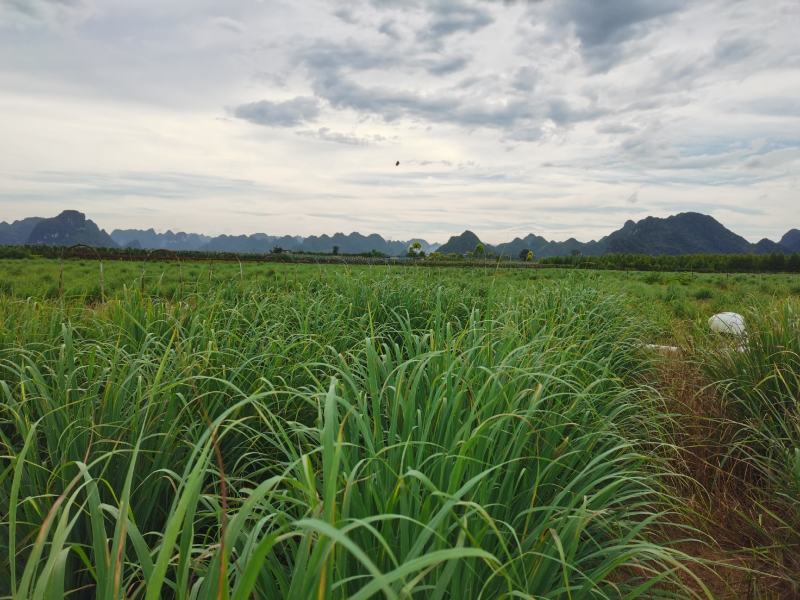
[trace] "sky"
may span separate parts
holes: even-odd
[[[400,240],[418,236],[438,243],[468,228],[491,244],[534,233],[553,239],[597,239],[632,219],[694,211],[710,214],[747,239],[776,238],[800,223],[800,8],[799,0],[480,0],[0,0],[0,220],[54,215],[66,208],[82,210],[103,228],[156,228],[215,234],[264,233],[302,235],[358,231]]]

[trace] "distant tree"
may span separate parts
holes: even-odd
[[[332,249],[333,256],[334,255],[338,255],[339,253],[339,247],[338,245],[334,245]]]
[[[528,260],[528,253],[531,251],[528,249],[522,249],[519,253],[518,257],[520,261],[524,261]]]
[[[281,254],[285,251],[284,250],[283,248],[279,246],[275,246],[271,251],[272,254]]]
[[[424,252],[422,251],[422,247],[420,241],[413,241],[409,247],[407,252],[407,256],[414,258],[424,256]]]
[[[474,256],[483,257],[485,254],[485,248],[483,244],[481,243],[477,243],[473,252]]]
[[[577,249],[573,249],[570,254],[574,257],[581,256],[581,251]]]
[[[525,260],[527,262],[531,262],[535,259],[534,254],[532,250],[528,250],[526,255]]]

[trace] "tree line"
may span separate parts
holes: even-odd
[[[547,267],[619,270],[723,272],[783,272],[800,273],[800,253],[788,254],[706,254],[676,255],[610,254],[599,256],[574,255],[536,258],[531,250],[524,249],[516,256],[498,256],[488,252],[480,243],[474,251],[463,254],[432,252],[426,256],[420,247],[411,246],[405,260],[417,264],[472,265],[493,262],[510,266]],[[153,250],[124,248],[96,248],[81,246],[68,248],[53,246],[0,246],[0,258],[28,258],[129,260],[133,261],[152,260],[175,260],[198,261],[207,260],[253,262],[341,262],[364,263],[405,261],[376,251],[358,254],[289,252],[277,247],[267,254],[243,254],[227,252]]]

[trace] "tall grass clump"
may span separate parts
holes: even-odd
[[[230,286],[168,302],[129,289],[92,308],[19,301],[2,303],[0,439],[0,594],[17,598],[486,598],[631,598],[687,597],[685,555],[657,541],[660,528],[674,525],[671,500],[664,490],[665,465],[657,456],[667,425],[654,392],[643,384],[637,325],[626,317],[621,300],[563,282],[524,295],[422,279],[346,274],[287,285]],[[26,316],[25,324],[8,318],[13,313]]]
[[[751,510],[747,516],[754,540],[754,549],[764,555],[765,560],[777,563],[777,571],[791,583],[792,593],[800,593],[797,583],[800,579],[800,458],[800,305],[790,299],[772,308],[753,309],[746,314],[748,330],[746,344],[741,348],[738,342],[720,350],[718,338],[709,340],[701,357],[702,366],[724,401],[728,430],[734,432],[726,457],[727,466],[740,476],[742,493],[748,497]]]

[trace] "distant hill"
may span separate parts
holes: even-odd
[[[761,240],[752,246],[752,252],[756,254],[763,254],[784,253],[788,252],[787,248],[780,244],[766,238],[762,238]]]
[[[114,241],[105,231],[100,229],[93,221],[87,219],[83,213],[72,210],[65,210],[56,217],[40,220],[32,229],[26,243],[32,245],[42,245],[69,246],[77,244],[99,247],[116,247],[117,245]]]
[[[139,248],[172,250],[173,251],[194,251],[199,250],[213,238],[200,234],[180,232],[175,233],[170,230],[164,233],[157,233],[151,228],[146,230],[129,229],[125,230],[116,229],[111,232],[111,237],[119,246],[130,247],[133,242],[138,243]]]
[[[305,238],[298,249],[309,252],[332,252],[333,248],[337,247],[339,253],[346,254],[357,254],[375,251],[394,256],[406,254],[410,242],[398,242],[388,241],[378,234],[371,234],[366,236],[357,232],[349,234],[336,233],[332,236],[325,235],[317,236],[313,235]]]
[[[23,245],[27,243],[31,233],[35,226],[44,219],[38,217],[31,217],[9,223],[4,221],[0,223],[0,245]]]
[[[216,252],[253,253],[267,253],[277,246],[284,250],[329,253],[337,246],[340,253],[345,254],[369,253],[374,250],[392,256],[404,255],[412,242],[386,240],[378,234],[365,235],[355,232],[349,234],[337,233],[332,236],[326,235],[303,237],[295,236],[274,236],[263,233],[247,235],[222,235],[214,237],[199,234],[168,231],[162,234],[156,233],[152,228],[147,230],[114,230],[110,235],[118,245],[125,247],[139,247],[148,249],[193,250]],[[437,244],[431,244],[424,240],[419,240],[426,253],[436,248]],[[135,242],[139,246],[132,246]]]
[[[549,241],[542,237],[534,234],[530,234],[524,238],[516,238],[510,242],[498,245],[494,248],[498,254],[517,258],[522,251],[532,251],[537,258],[557,256],[565,256],[577,252],[583,255],[597,255],[603,253],[604,246],[594,241],[584,243],[572,238],[561,242],[555,241]]]
[[[800,230],[796,229],[791,229],[782,237],[780,241],[780,245],[786,249],[791,252],[800,252]]]
[[[265,254],[271,251],[275,244],[276,237],[263,234],[254,234],[249,236],[243,235],[235,236],[223,235],[213,238],[200,248],[204,251],[244,253],[258,253]]]
[[[465,230],[462,234],[455,236],[451,236],[447,242],[438,248],[438,252],[445,254],[451,254],[453,253],[461,255],[465,254],[469,252],[473,252],[478,244],[483,244],[486,254],[491,253],[495,250],[491,246],[481,241],[476,234],[469,230]]]
[[[753,245],[742,237],[730,231],[711,216],[692,212],[687,212],[665,218],[648,217],[638,222],[627,221],[623,227],[600,241],[605,253],[635,253],[655,255],[668,255],[709,253],[722,254],[753,252]]]
[[[765,239],[753,244],[729,230],[711,216],[693,212],[687,212],[664,218],[648,217],[637,222],[630,220],[625,223],[622,228],[597,241],[583,243],[571,238],[563,242],[552,242],[533,234],[497,246],[497,251],[516,258],[523,249],[531,249],[537,257],[563,256],[578,253],[591,256],[612,253],[624,253],[656,255],[757,253],[788,252],[793,251],[788,245]],[[800,246],[800,231],[796,240]]]
[[[264,234],[255,234],[248,236],[232,236],[222,235],[212,239],[200,249],[207,251],[220,251],[250,253],[267,253],[277,246],[284,250],[320,253],[332,253],[335,247],[342,254],[357,254],[377,251],[390,256],[400,256],[406,253],[411,242],[386,240],[378,234],[364,235],[356,232],[350,234],[336,233],[332,236],[325,234],[317,236],[313,235],[305,238],[288,236],[277,237]],[[435,246],[421,239],[423,249],[428,251]]]

